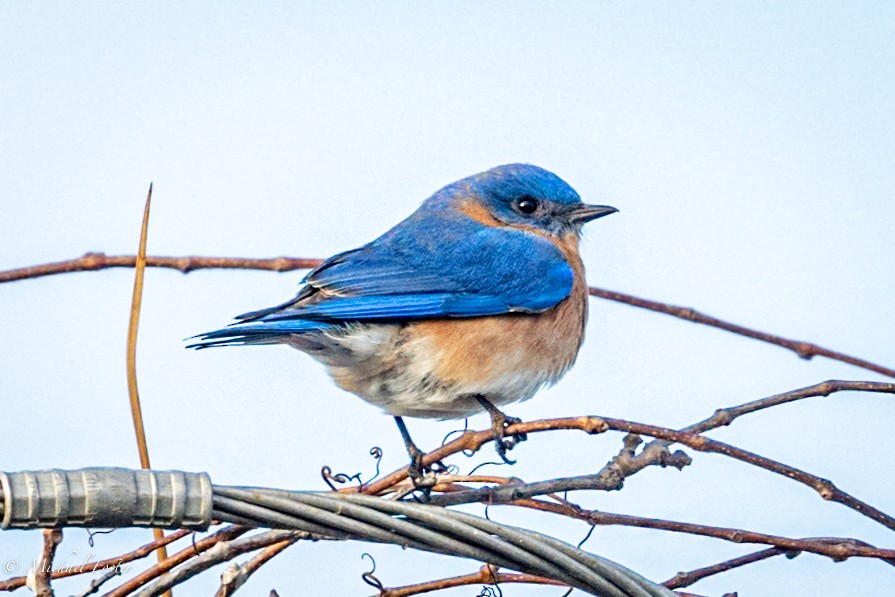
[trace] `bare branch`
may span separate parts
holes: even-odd
[[[809,552],[826,556],[836,561],[840,561],[853,557],[863,557],[880,559],[891,565],[895,565],[895,549],[886,549],[878,548],[859,540],[849,538],[829,537],[797,539],[771,535],[739,529],[719,527],[635,516],[583,509],[573,504],[556,504],[540,500],[517,500],[516,505],[577,518],[593,525],[614,525],[646,528],[691,534],[716,538],[736,543],[750,543],[770,545],[788,552]]]
[[[312,259],[281,257],[262,259],[192,256],[178,257],[146,256],[146,266],[173,269],[185,274],[200,269],[236,269],[284,272],[312,268],[321,262],[317,259]],[[88,271],[94,271],[112,268],[135,268],[136,256],[130,255],[108,256],[100,252],[90,252],[79,258],[9,270],[0,272],[0,283],[31,279],[51,275]]]
[[[782,554],[792,558],[803,550],[839,560],[854,557],[875,557],[895,566],[895,549],[880,549],[859,540],[835,537],[795,539],[743,530],[585,510],[554,495],[559,492],[580,489],[620,489],[625,478],[651,465],[674,466],[679,469],[691,463],[683,451],[670,452],[668,447],[675,442],[699,451],[721,454],[796,480],[818,492],[825,500],[836,501],[894,530],[895,518],[838,489],[832,482],[754,453],[698,435],[728,424],[740,416],[802,399],[846,391],[895,392],[895,383],[830,380],[822,383],[716,411],[711,417],[678,431],[619,419],[592,417],[553,419],[515,424],[506,429],[509,434],[574,428],[595,434],[611,430],[629,433],[620,452],[597,474],[527,483],[514,478],[475,476],[439,476],[432,502],[444,505],[474,501],[521,506],[574,517],[592,524],[633,526],[714,537],[728,541],[765,544],[773,547],[675,576],[664,583],[671,588],[686,587],[702,578]],[[114,597],[132,593],[149,584],[140,595],[157,595],[207,569],[244,553],[262,549],[242,566],[233,565],[223,576],[217,596],[230,596],[260,567],[299,539],[316,538],[303,533],[274,531],[236,540],[248,528],[230,526],[163,560],[110,593]],[[599,288],[589,288],[591,295],[706,325],[782,347],[807,360],[819,355],[895,378],[895,370],[809,343],[777,336],[730,323],[690,309]],[[197,269],[214,268],[288,271],[316,266],[320,260],[287,258],[263,259],[195,257],[145,257],[145,266],[168,268],[187,273]],[[134,267],[142,259],[132,256],[109,256],[99,253],[89,253],[78,259],[0,272],[0,283],[76,271],[92,271],[115,267]],[[528,575],[502,573],[487,565],[477,573],[385,590],[381,593],[390,597],[413,595],[455,586],[517,582],[560,584]],[[62,532],[49,552],[50,530],[44,534],[43,565],[30,576],[0,581],[0,590],[12,590],[28,582],[38,595],[53,597],[49,580],[91,571],[89,566],[52,572],[52,559]],[[465,432],[461,437],[425,456],[424,464],[430,464],[462,450],[475,451],[495,437],[493,431]],[[378,494],[389,492],[407,480],[406,467],[355,491]],[[115,576],[128,554],[119,558],[96,563],[117,567],[92,583],[84,595],[91,594]],[[148,555],[147,546],[162,546],[181,537],[180,532],[130,553]],[[494,483],[491,487],[471,488],[458,483]],[[558,503],[530,499],[538,495],[551,495]],[[655,438],[638,452],[641,435]],[[145,222],[141,251],[145,251]]]
[[[219,543],[231,540],[251,530],[249,527],[232,525],[220,530],[210,536],[197,541],[192,545],[172,555],[138,575],[106,594],[106,597],[123,597],[130,594],[159,576],[194,557],[198,557],[204,552],[210,549]],[[166,586],[159,594],[170,588]]]
[[[618,292],[591,287],[589,291],[591,295],[641,308],[658,312],[696,323],[718,328],[729,332],[779,346],[794,352],[801,358],[809,360],[816,356],[820,356],[846,363],[890,377],[895,377],[895,369],[886,367],[855,357],[821,347],[809,342],[788,339],[735,324],[704,314],[691,308],[671,305]]]
[[[326,539],[311,534],[299,531],[269,531],[238,540],[219,541],[212,547],[208,549],[191,561],[179,567],[170,567],[161,574],[157,575],[157,579],[138,594],[138,597],[154,597],[216,565],[229,560],[239,555],[284,542],[293,542],[303,539]],[[113,592],[106,596],[113,597]]]
[[[800,552],[789,552],[776,548],[770,548],[732,559],[710,566],[686,572],[680,572],[670,579],[662,583],[666,587],[672,589],[687,587],[704,578],[773,557],[786,554],[793,558]]]
[[[84,591],[77,596],[80,597],[87,597],[90,595],[97,593],[102,586],[114,578],[121,575],[121,568],[116,567],[91,582],[89,586]]]
[[[895,384],[880,382],[829,380],[815,385],[779,394],[740,405],[716,410],[711,417],[683,428],[680,432],[701,433],[723,426],[729,425],[738,417],[764,409],[811,397],[825,396],[842,391],[860,391],[890,393],[895,394]],[[602,483],[595,483],[594,489],[621,489],[624,479],[651,465],[674,466],[680,470],[683,465],[689,464],[689,457],[679,451],[671,454],[667,448],[675,442],[657,439],[650,442],[636,455],[635,450],[640,441],[640,436],[630,434],[625,440],[625,445],[616,457],[597,473],[596,478],[601,479]]]
[[[895,394],[895,383],[860,381],[829,380],[818,384],[799,389],[786,392],[732,407],[719,409],[709,418],[681,430],[686,432],[701,433],[723,426],[729,425],[737,418],[744,415],[780,405],[812,397],[825,397],[837,392],[848,391],[855,391],[885,393]]]
[[[796,468],[722,442],[710,439],[700,435],[675,431],[665,428],[620,420],[604,418],[605,423],[612,429],[621,430],[640,435],[645,435],[686,445],[698,451],[716,453],[724,455],[792,479],[814,489],[825,500],[838,502],[895,531],[895,518],[841,490],[830,481]],[[512,434],[512,426],[508,431]]]
[[[160,541],[153,541],[135,550],[117,557],[88,563],[80,566],[67,567],[61,570],[54,570],[51,574],[52,580],[85,574],[108,568],[117,568],[123,564],[144,558],[157,550],[160,545],[167,545],[190,534],[189,530],[179,530],[168,535]],[[19,576],[0,581],[0,591],[13,591],[26,585],[26,576]]]
[[[252,574],[278,554],[299,540],[302,537],[293,537],[283,541],[270,545],[254,556],[242,566],[235,563],[222,574],[222,580],[221,585],[215,595],[215,597],[228,597],[237,591],[249,578]]]
[[[534,575],[517,573],[502,573],[495,566],[485,565],[477,572],[472,574],[441,579],[395,588],[384,588],[377,597],[406,597],[456,587],[474,585],[492,585],[518,583],[559,586],[564,587],[569,586],[558,581]]]
[[[630,434],[644,435],[688,446],[699,451],[724,455],[792,479],[814,489],[825,500],[838,502],[891,529],[895,529],[895,518],[838,488],[830,481],[788,465],[701,435],[619,419],[595,417],[577,417],[539,420],[512,424],[505,429],[508,435],[533,433],[560,429],[581,430],[591,434],[602,433],[609,430],[624,431]],[[445,503],[460,503],[464,501],[488,501],[494,495],[507,494],[512,497],[500,501],[512,501],[541,494],[584,489],[604,489],[604,481],[599,474],[525,484],[483,489],[470,492],[479,494],[479,498],[454,494],[444,497]],[[422,457],[422,466],[428,466],[453,454],[466,450],[474,452],[497,435],[492,429],[481,431],[465,431],[455,440]],[[362,488],[363,493],[378,494],[387,491],[408,477],[408,467],[404,467]]]
[[[803,341],[788,339],[735,324],[704,314],[691,308],[672,305],[606,289],[589,287],[589,295],[644,309],[666,314],[688,321],[721,329],[729,332],[786,348],[805,360],[820,356],[846,363],[890,377],[895,378],[895,369],[880,365]],[[320,263],[320,259],[283,257],[259,259],[189,256],[185,257],[157,257],[149,256],[146,262],[147,267],[159,267],[173,269],[186,273],[200,269],[248,269],[283,272],[315,267]],[[9,270],[0,272],[0,283],[29,279],[50,275],[83,271],[91,271],[119,267],[135,267],[136,256],[107,256],[103,253],[91,252],[79,258]]]

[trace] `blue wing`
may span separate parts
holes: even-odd
[[[279,306],[239,316],[243,321],[228,328],[200,336],[208,343],[198,347],[236,342],[274,341],[276,336],[305,332],[350,322],[398,322],[433,318],[486,316],[515,312],[538,313],[556,305],[571,294],[574,274],[560,250],[546,238],[517,229],[486,227],[474,222],[446,222],[430,216],[426,218],[410,218],[375,241],[363,247],[334,256],[305,276],[306,285],[295,299]]]

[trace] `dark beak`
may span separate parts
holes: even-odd
[[[569,216],[570,221],[577,224],[583,224],[590,221],[618,212],[618,209],[610,206],[581,204],[573,209]]]

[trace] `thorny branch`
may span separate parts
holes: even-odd
[[[886,376],[895,378],[895,369],[887,367],[803,341],[789,339],[728,322],[702,313],[691,308],[672,305],[619,292],[590,286],[589,295],[644,309],[666,314],[695,323],[717,328],[785,348],[808,360],[816,356],[820,356],[846,363]],[[258,259],[192,256],[178,257],[147,256],[145,266],[174,269],[186,273],[200,269],[245,269],[283,272],[316,267],[322,260],[311,258],[295,258],[283,257]],[[110,256],[97,252],[90,252],[79,258],[9,270],[0,272],[0,283],[36,278],[56,274],[135,266],[136,257],[131,255]]]

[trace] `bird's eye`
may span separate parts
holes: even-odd
[[[525,196],[518,200],[516,205],[518,210],[524,214],[529,215],[534,213],[538,208],[539,203],[537,199],[529,196]]]

